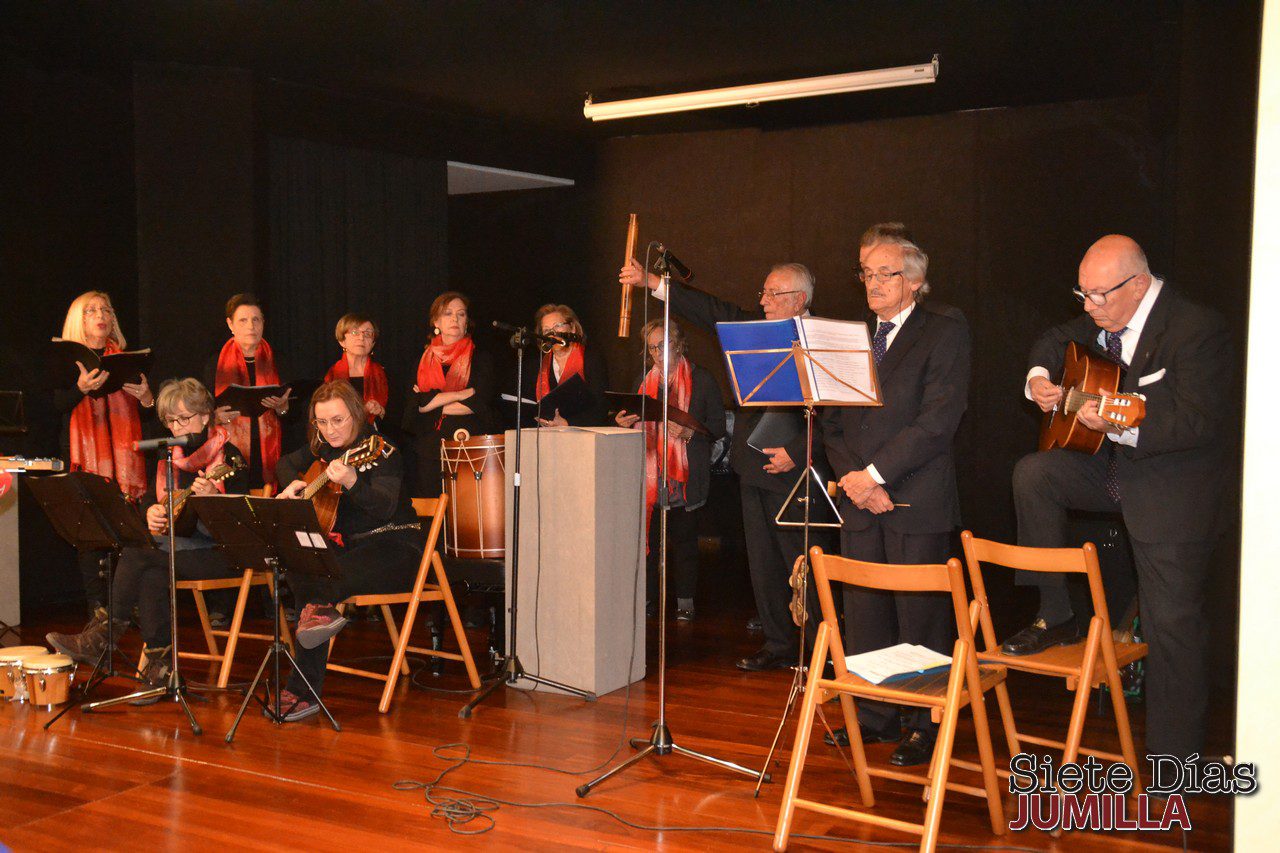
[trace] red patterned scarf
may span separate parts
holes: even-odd
[[[175,467],[188,473],[195,473],[205,471],[225,461],[223,449],[230,437],[227,430],[219,426],[210,426],[206,440],[196,450],[188,455],[182,447],[173,447],[173,458]],[[162,503],[167,499],[166,477],[163,464],[158,464],[156,474],[156,488],[157,502]],[[213,483],[219,492],[225,492],[225,483],[221,481]]]
[[[658,448],[661,437],[661,419],[643,422],[645,434],[646,519],[651,518],[660,487]],[[667,480],[680,484],[682,494],[687,485],[689,474],[687,442],[672,438],[667,441],[666,454]],[[692,370],[688,361],[681,356],[669,381],[670,403],[687,412],[690,404],[692,385]],[[639,393],[661,400],[659,394],[661,378],[659,366],[655,365],[646,375],[639,388]],[[646,543],[648,529],[646,523]]]
[[[419,392],[435,391],[459,391],[469,387],[472,358],[474,351],[474,342],[468,334],[451,345],[445,346],[438,334],[425,349],[418,366],[416,382]],[[443,422],[444,415],[442,406],[435,426],[438,430]],[[445,364],[449,366],[448,374],[444,372]]]
[[[281,424],[274,411],[268,410],[259,416],[260,456],[265,484],[275,487],[275,469],[281,453]],[[218,358],[215,380],[215,396],[232,384],[247,385],[249,380],[247,364],[241,349],[232,337],[223,347]],[[255,356],[255,386],[278,385],[279,379],[271,348],[265,340],[260,340]],[[227,425],[230,440],[248,460],[253,457],[250,445],[251,427],[249,418],[243,415]]]
[[[99,399],[85,396],[73,410],[70,419],[70,442],[71,470],[90,472],[116,480],[123,494],[136,500],[146,493],[144,454],[133,449],[133,443],[141,439],[141,424],[137,400],[122,389]],[[108,341],[104,354],[119,352],[120,348],[112,341]]]
[[[584,348],[582,344],[572,343],[569,347],[569,353],[565,362],[558,384],[566,381],[574,375],[584,375]],[[536,399],[540,400],[550,392],[550,382],[553,366],[554,353],[547,353],[542,357],[541,364],[536,383]]]
[[[377,402],[385,409],[389,399],[389,385],[386,373],[382,366],[373,360],[369,358],[366,362],[363,378],[363,399],[367,402],[371,400]],[[350,367],[345,354],[329,369],[324,378],[325,383],[341,379],[350,380]],[[371,414],[367,414],[368,423],[373,423],[375,417]]]

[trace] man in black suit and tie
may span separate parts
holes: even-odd
[[[802,530],[779,527],[774,520],[799,476],[797,465],[804,466],[807,439],[803,430],[783,446],[755,449],[747,442],[764,413],[775,410],[771,407],[750,407],[738,410],[733,430],[729,460],[739,477],[745,542],[753,591],[764,634],[764,644],[758,652],[735,663],[741,670],[756,671],[789,667],[798,663],[798,632],[788,611],[792,593],[789,583],[792,563],[805,550]],[[786,263],[773,266],[759,294],[761,311],[750,311],[693,288],[673,283],[670,299],[672,312],[713,331],[717,322],[783,319],[807,314],[814,287],[813,275],[800,263]],[[647,275],[634,259],[620,270],[619,281],[630,286],[648,286],[660,300],[668,298],[657,275]],[[814,456],[820,458],[822,451],[815,429]],[[810,537],[812,544],[822,544],[820,531]],[[795,407],[776,410],[795,414]],[[816,607],[816,596],[809,607]]]
[[[841,488],[841,554],[870,562],[907,564],[944,563],[950,555],[950,536],[959,522],[959,505],[952,449],[955,433],[967,406],[971,350],[968,323],[957,309],[925,303],[928,258],[899,224],[876,225],[864,235],[859,272],[871,311],[872,345],[884,403],[883,407],[829,407],[822,414],[824,443]],[[856,654],[901,643],[916,643],[949,654],[955,633],[950,598],[942,594],[880,592],[851,587],[844,590],[846,651]],[[908,709],[903,729],[897,706],[863,701],[858,703],[863,742],[900,741],[890,760],[900,767],[928,762],[937,730],[926,709]],[[840,728],[834,740],[847,744],[848,733]]]
[[[1202,750],[1206,724],[1208,627],[1203,605],[1211,555],[1223,521],[1220,510],[1229,467],[1223,440],[1232,365],[1229,333],[1222,316],[1186,300],[1150,272],[1143,250],[1131,238],[1110,234],[1089,247],[1080,265],[1076,293],[1086,313],[1045,333],[1032,350],[1025,394],[1045,412],[1059,404],[1063,391],[1049,379],[1062,373],[1065,344],[1072,340],[1127,367],[1120,391],[1144,394],[1147,414],[1139,427],[1122,430],[1097,417],[1097,402],[1087,403],[1077,416],[1085,426],[1108,433],[1103,448],[1094,455],[1059,449],[1030,454],[1019,461],[1012,478],[1020,544],[1041,547],[1068,547],[1067,510],[1121,512],[1132,544],[1137,572],[1142,630],[1149,647],[1147,686],[1147,753],[1185,757]],[[1038,574],[1018,580],[1040,586],[1040,609],[1033,623],[1004,642],[1005,653],[1024,655],[1077,640],[1079,633],[1063,576]]]

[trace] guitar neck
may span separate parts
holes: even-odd
[[[301,498],[305,500],[312,500],[330,481],[326,470],[321,472],[302,492]]]

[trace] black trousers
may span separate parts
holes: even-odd
[[[116,569],[113,588],[113,618],[122,621],[130,619],[133,608],[137,607],[142,638],[148,647],[161,648],[169,645],[171,637],[167,542],[159,549],[125,548]],[[175,552],[175,575],[178,580],[200,580],[240,576],[241,572],[208,539],[208,544],[202,547],[189,547]]]
[[[289,574],[289,581],[299,607],[308,604],[331,605],[357,594],[386,594],[409,591],[417,572],[425,543],[424,533],[415,529],[377,534],[364,541],[358,541],[336,556],[341,576],[334,580],[302,574]],[[296,646],[295,655],[299,667],[317,693],[321,692],[326,669],[328,643],[312,649]],[[304,699],[307,695],[305,684],[296,672],[289,674],[288,689]]]
[[[77,551],[77,566],[81,576],[86,602],[91,609],[100,606],[105,608],[107,599],[107,580],[102,575],[102,568],[101,561],[110,554],[110,551],[103,550]]]
[[[775,520],[787,497],[787,492],[775,492],[740,482],[744,535],[748,564],[756,606],[762,623],[764,638],[764,651],[776,657],[798,656],[798,631],[789,609],[792,593],[789,581],[793,562],[805,550],[804,531],[798,527],[779,527]],[[810,582],[808,600],[807,640],[812,641],[821,617],[814,588]],[[826,528],[811,528],[810,545],[830,550],[833,538]]]
[[[903,643],[919,644],[947,655],[952,654],[955,635],[955,617],[950,597],[944,593],[889,592],[844,585],[845,635],[846,654],[857,654]],[[908,534],[887,528],[877,521],[865,530],[841,530],[841,555],[868,562],[898,564],[944,564],[950,556],[950,533]],[[896,736],[899,730],[899,707],[885,703],[858,699],[859,725],[875,733]],[[903,708],[907,728],[935,732],[938,726],[931,721],[929,709]]]
[[[1208,625],[1204,601],[1214,542],[1153,543],[1131,537],[1138,583],[1141,626],[1149,651],[1146,679],[1147,753],[1186,756],[1203,750],[1207,716],[1208,650]],[[1076,544],[1067,541],[1067,510],[1110,511],[1122,510],[1123,491],[1121,487],[1121,505],[1111,501],[1105,490],[1106,453],[1092,455],[1057,449],[1023,456],[1015,468],[1013,481],[1019,544],[1037,547],[1065,547]],[[1036,573],[1035,584],[1043,588],[1066,585],[1064,576]]]
[[[692,599],[696,594],[699,568],[698,561],[698,526],[703,507],[690,511],[683,507],[677,507],[668,511],[667,515],[669,584],[673,585],[676,597]],[[650,518],[648,535],[647,576],[647,600],[656,605],[659,596],[660,516],[661,510],[655,509]]]

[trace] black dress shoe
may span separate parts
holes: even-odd
[[[890,757],[890,763],[895,766],[902,767],[918,766],[930,762],[935,737],[920,730],[913,730],[903,737],[897,748]]]
[[[761,619],[758,615],[750,618],[746,624],[746,628],[749,633],[761,633],[763,630],[763,624]]]
[[[1029,625],[1006,640],[1001,647],[1004,654],[1012,656],[1023,656],[1037,653],[1051,647],[1070,644],[1080,640],[1079,626],[1073,615],[1065,621],[1049,627],[1043,618],[1038,618]]]
[[[789,667],[796,661],[792,657],[775,655],[766,650],[762,649],[754,655],[740,659],[736,663],[737,668],[750,672],[762,671],[774,669],[784,669]]]
[[[866,744],[874,744],[898,741],[901,737],[901,732],[887,733],[881,733],[861,728],[862,742]],[[847,727],[840,727],[830,732],[824,733],[823,740],[828,746],[837,746],[848,747],[850,743]]]

